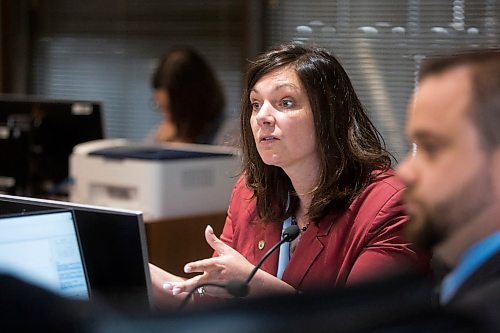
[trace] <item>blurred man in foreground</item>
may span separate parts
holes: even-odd
[[[414,143],[413,151],[399,166],[399,176],[408,187],[406,199],[412,222],[407,236],[419,246],[434,250],[434,259],[444,268],[445,274],[439,286],[439,303],[448,308],[474,314],[489,320],[496,318],[500,307],[500,107],[500,50],[482,50],[429,60],[422,68],[419,86],[409,103],[407,129],[408,138]],[[500,329],[500,320],[492,325]]]

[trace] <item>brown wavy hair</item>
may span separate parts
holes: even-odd
[[[178,136],[182,141],[196,143],[209,143],[213,138],[224,118],[225,96],[222,88],[213,70],[205,59],[195,50],[188,47],[176,47],[162,57],[151,79],[152,89],[164,89],[169,93],[171,118],[177,129]]]
[[[319,181],[312,193],[312,200],[308,213],[309,218],[315,222],[330,213],[344,209],[351,200],[371,181],[375,171],[385,171],[391,167],[391,155],[387,152],[383,139],[368,117],[355,91],[347,74],[337,59],[329,52],[316,48],[310,48],[295,44],[287,44],[279,47],[263,54],[251,63],[247,72],[243,95],[241,116],[243,167],[247,186],[253,190],[259,216],[266,222],[281,221],[291,215],[297,210],[299,201],[289,178],[281,168],[264,164],[257,150],[250,124],[252,109],[249,97],[251,90],[259,79],[268,73],[284,66],[289,66],[295,70],[308,96],[313,115],[320,160],[320,170]],[[289,192],[291,205],[286,210]]]

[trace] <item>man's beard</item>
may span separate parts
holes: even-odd
[[[406,239],[413,243],[416,247],[425,251],[430,251],[445,238],[446,234],[442,229],[438,228],[435,221],[431,217],[427,215],[423,216],[418,216],[410,215],[410,221],[407,225],[404,231]]]
[[[475,177],[471,177],[469,181],[464,184],[445,200],[432,206],[428,205],[422,201],[414,198],[412,200],[419,208],[418,214],[410,214],[410,220],[405,230],[405,235],[409,241],[413,242],[415,246],[424,250],[431,250],[438,244],[442,242],[447,238],[458,228],[463,224],[467,223],[492,203],[494,197],[493,182],[487,168],[484,171]],[[411,189],[408,189],[409,193],[407,197],[412,198],[411,193]]]

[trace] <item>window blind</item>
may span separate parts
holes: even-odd
[[[173,46],[193,46],[204,56],[215,70],[226,94],[226,113],[230,116],[238,112],[241,93],[241,62],[244,39],[242,22],[245,11],[244,1],[220,0],[200,1],[194,0],[172,1],[151,0],[147,1],[93,0],[78,2],[67,0],[37,1],[36,16],[36,32],[34,36],[34,52],[31,72],[32,78],[31,93],[53,98],[98,100],[102,102],[107,137],[142,139],[160,120],[162,115],[150,109],[152,92],[150,85],[150,78],[159,58]]]
[[[395,156],[397,160],[401,160],[407,152],[409,146],[404,134],[407,101],[416,84],[416,74],[422,60],[428,55],[458,49],[477,47],[485,48],[499,46],[500,34],[500,8],[494,0],[478,1],[457,0],[453,1],[411,0],[405,1],[383,0],[308,0],[267,1],[266,14],[265,44],[267,48],[281,43],[293,41],[325,48],[331,51],[336,55],[347,71],[360,98],[374,123],[384,138],[388,148]]]

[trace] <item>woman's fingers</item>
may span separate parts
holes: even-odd
[[[167,285],[174,283],[178,283],[184,279],[167,272],[156,266],[152,264],[149,264],[150,273],[152,285],[152,296],[154,307],[158,309],[165,310],[169,310],[177,307],[183,297],[176,297],[172,295],[171,288],[170,291]]]
[[[182,282],[172,282],[169,287],[170,287],[173,295],[177,295],[183,292],[188,292],[195,288],[200,284],[204,282],[199,281],[203,275],[199,275],[187,280],[186,280]]]
[[[205,259],[186,264],[184,268],[184,273],[205,272],[210,272],[218,270],[222,270],[223,268],[219,263],[218,257],[211,258]],[[208,225],[205,230],[205,237],[207,242],[212,248],[219,256],[223,256],[231,253],[236,251],[227,245],[223,242],[215,235],[212,227]]]
[[[180,283],[172,283],[172,295],[178,295],[182,293],[186,293],[192,291],[194,288],[201,295],[208,295],[220,297],[228,297],[229,295],[226,290],[224,282],[213,282],[207,281],[203,274],[196,277],[185,281]]]
[[[184,292],[188,292],[204,284],[208,295],[225,297],[229,296],[224,287],[227,280],[242,275],[247,276],[247,272],[252,266],[235,250],[220,240],[215,234],[211,226],[207,226],[205,230],[205,237],[207,242],[218,255],[218,256],[188,263],[184,267],[184,273],[204,273],[184,281],[170,281],[164,286],[166,290],[171,292],[172,294],[177,295]]]
[[[231,247],[227,245],[218,238],[214,233],[213,228],[209,225],[208,224],[205,230],[205,237],[207,242],[218,255],[223,255],[227,253],[229,251],[234,251]]]
[[[211,273],[215,271],[219,271],[224,268],[220,266],[218,262],[220,260],[216,257],[212,258],[210,258],[204,259],[189,263],[184,266],[184,272],[187,273]]]

